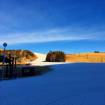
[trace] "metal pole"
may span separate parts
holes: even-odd
[[[3,56],[2,69],[2,79],[4,79],[5,75],[5,46],[4,49]]]
[[[5,73],[5,58],[6,56],[5,55],[6,51],[7,43],[3,43],[4,50],[3,55],[3,62],[2,67],[3,65],[2,74],[2,79],[4,79]]]
[[[4,46],[4,50],[3,59],[3,66],[5,63],[5,54],[6,48]]]

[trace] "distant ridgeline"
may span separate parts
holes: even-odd
[[[26,63],[34,60],[38,57],[35,56],[35,54],[28,50],[6,50],[6,52],[5,53],[7,58],[9,58],[9,55],[11,55],[11,57],[15,57],[17,62],[17,64],[26,64]],[[4,52],[1,48],[0,51],[0,55],[2,56]]]

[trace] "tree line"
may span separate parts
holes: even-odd
[[[62,51],[52,51],[48,52],[48,53],[46,57],[46,61],[49,62],[65,62],[65,53]]]

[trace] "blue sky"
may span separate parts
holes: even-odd
[[[66,52],[67,53],[71,53],[88,52],[96,50],[103,51],[105,51],[105,21],[105,0],[0,0],[0,46],[2,49],[2,43],[7,41],[8,45],[7,49],[29,49],[33,51],[41,52],[45,53],[49,51],[50,50],[62,50]]]

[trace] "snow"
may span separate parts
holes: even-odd
[[[35,52],[34,54],[38,57],[36,60],[37,61],[45,61],[46,57],[46,54],[42,54],[42,53]]]
[[[51,66],[52,71],[46,74],[39,76],[27,78],[13,80],[3,81],[0,82],[0,105],[105,105],[105,64],[98,63],[94,64],[88,63],[71,63],[73,64],[69,64],[57,65]]]
[[[34,65],[37,66],[42,66],[53,65],[64,64],[68,62],[45,62],[46,58],[46,54],[38,53],[37,52],[33,53],[37,56],[37,59],[31,62],[29,62],[33,67]]]

